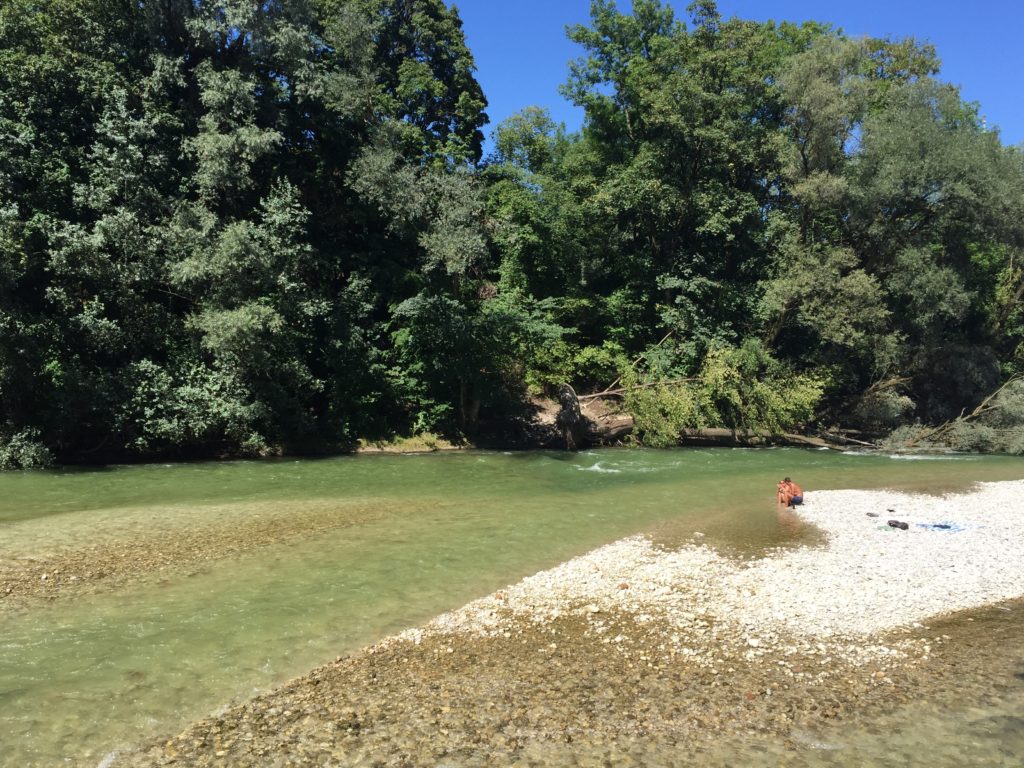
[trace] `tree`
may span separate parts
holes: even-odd
[[[438,0],[391,2],[276,0],[255,5],[239,0],[186,0],[141,4],[118,0],[18,2],[3,7],[0,30],[5,71],[0,77],[0,130],[14,138],[0,150],[0,177],[4,181],[0,298],[0,437],[32,430],[63,459],[102,458],[128,452],[250,451],[345,445],[361,434],[383,429],[396,405],[386,375],[391,340],[381,331],[393,306],[418,293],[424,280],[464,279],[486,255],[477,220],[477,194],[465,168],[478,156],[483,102],[457,14]],[[374,156],[417,176],[421,202],[406,228],[359,186],[359,165]]]

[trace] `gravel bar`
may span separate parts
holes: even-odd
[[[829,721],[930,696],[929,683],[951,669],[965,682],[969,661],[979,651],[927,626],[939,615],[1024,596],[1024,481],[984,483],[964,495],[929,496],[880,491],[811,492],[797,514],[825,532],[824,546],[773,550],[753,559],[731,559],[703,544],[699,530],[681,549],[663,550],[641,535],[617,541],[345,657],[137,751],[110,757],[108,765],[619,765],[676,764],[680,754],[717,754],[713,745],[747,734],[786,739]],[[907,523],[907,530],[888,526],[889,519]]]

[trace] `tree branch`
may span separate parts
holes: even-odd
[[[952,429],[956,424],[968,422],[988,412],[999,408],[999,404],[992,404],[993,399],[997,396],[1012,383],[1023,378],[1015,375],[1011,377],[999,387],[985,398],[974,408],[970,414],[964,415],[964,410],[957,418],[947,421],[932,429],[923,432],[905,442],[905,447],[912,447],[926,439],[943,435]]]
[[[612,393],[615,386],[621,382],[622,376],[620,375],[602,392],[582,396],[590,398]],[[669,338],[673,335],[674,331],[670,331],[651,349],[656,349]],[[646,356],[647,352],[644,352],[632,361],[631,368],[635,369],[638,363]]]
[[[578,400],[590,399],[607,396],[620,396],[627,392],[661,386],[685,383],[697,381],[696,377],[682,378],[643,383],[627,387],[623,387],[618,389],[608,389],[601,392],[578,396]]]

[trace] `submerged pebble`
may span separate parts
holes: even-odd
[[[136,753],[117,765],[299,764],[349,764],[661,764],[681,750],[699,749],[707,765],[729,765],[749,739],[767,738],[766,756],[783,755],[786,738],[835,747],[804,733],[877,706],[897,707],[924,691],[965,691],[972,683],[965,674],[971,654],[962,654],[948,667],[957,685],[943,684],[941,658],[956,651],[953,635],[928,630],[928,616],[1024,595],[1024,509],[1024,482],[982,484],[978,493],[950,498],[861,491],[813,492],[797,513],[826,532],[825,546],[774,551],[753,562],[739,562],[697,542],[668,552],[642,537],[629,537],[543,572],[327,666]],[[953,532],[912,528],[898,537],[865,513],[891,503],[911,523],[947,519],[953,506],[963,529]]]

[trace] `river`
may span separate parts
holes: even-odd
[[[34,558],[81,545],[104,546],[155,534],[180,535],[214,522],[244,535],[251,527],[313,512],[331,524],[304,535],[207,560],[189,569],[150,573],[113,590],[16,609],[0,606],[0,765],[97,765],[108,753],[180,728],[189,721],[275,685],[307,669],[611,540],[642,530],[668,546],[697,530],[722,549],[750,556],[765,547],[808,540],[808,531],[793,531],[775,516],[774,483],[789,474],[807,489],[885,487],[935,492],[963,489],[977,481],[1024,478],[1024,459],[1005,457],[953,456],[915,459],[790,449],[684,449],[512,453],[482,452],[112,467],[103,469],[0,474],[0,559]]]

